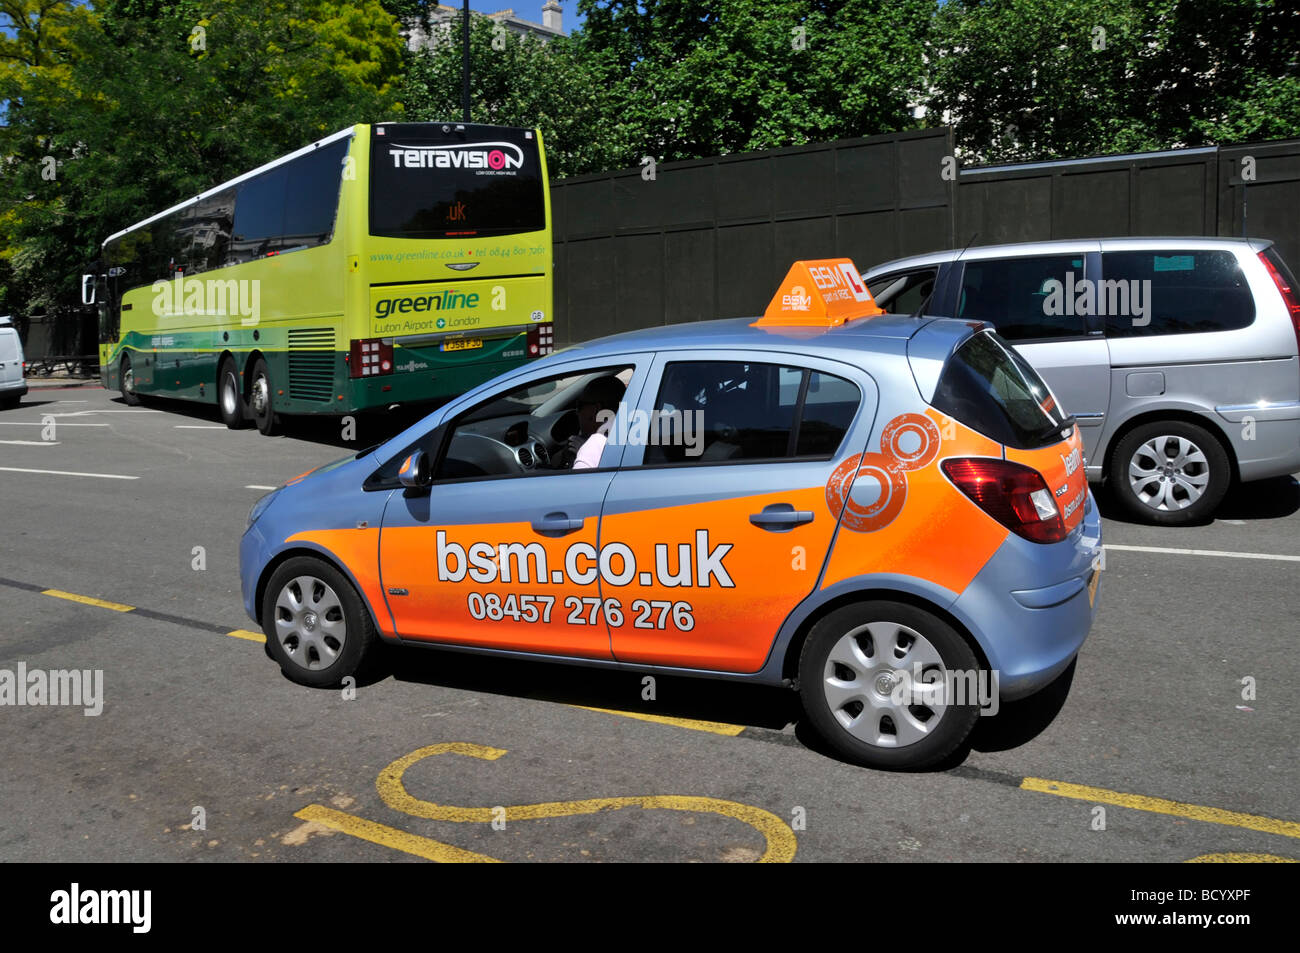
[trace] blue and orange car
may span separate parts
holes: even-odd
[[[1041,690],[1072,665],[1094,618],[1101,544],[1099,515],[1086,485],[1079,430],[1032,368],[983,323],[883,314],[850,260],[796,262],[763,316],[640,330],[571,347],[483,384],[382,445],[312,472],[257,501],[240,547],[245,610],[265,631],[271,653],[289,677],[307,685],[334,686],[364,663],[377,641],[590,665],[741,680],[796,688],[809,722],[843,757],[872,766],[918,768],[946,759],[967,737],[981,712]]]

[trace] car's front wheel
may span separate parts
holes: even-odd
[[[1182,525],[1201,521],[1211,516],[1227,492],[1231,476],[1230,460],[1220,441],[1202,427],[1182,421],[1158,421],[1136,427],[1117,442],[1110,461],[1108,476],[1117,497],[1130,514],[1145,522],[1166,525]]]
[[[262,623],[270,653],[290,679],[302,684],[319,687],[339,685],[342,679],[357,672],[371,653],[376,637],[373,621],[360,596],[347,578],[330,564],[320,559],[305,556],[291,558],[276,569],[265,589],[262,610]]]
[[[871,601],[844,606],[829,613],[813,627],[803,647],[799,665],[799,692],[805,713],[818,734],[842,756],[857,763],[874,767],[914,770],[931,766],[951,755],[970,734],[980,711],[979,685],[996,687],[979,668],[974,652],[962,636],[939,617],[914,606],[890,601]]]

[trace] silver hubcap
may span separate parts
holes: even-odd
[[[1185,437],[1165,435],[1150,439],[1137,448],[1129,462],[1128,475],[1131,490],[1143,504],[1160,511],[1178,511],[1193,505],[1203,494],[1209,482],[1209,466],[1207,458],[1200,448]]]
[[[251,401],[254,412],[259,416],[263,415],[269,405],[269,382],[265,376],[259,376],[255,380],[251,390]]]
[[[327,668],[334,663],[344,646],[346,638],[346,625],[340,600],[334,590],[320,579],[310,576],[299,576],[289,581],[280,591],[275,607],[275,631],[277,640],[289,658],[304,669],[315,670]]]
[[[133,369],[129,363],[123,368],[123,387],[127,393],[134,393],[134,388]]]
[[[853,629],[838,641],[827,658],[823,680],[824,697],[833,716],[854,738],[874,746],[896,748],[911,745],[927,737],[937,727],[947,709],[947,701],[942,692],[922,692],[923,685],[917,685],[917,664],[923,680],[945,682],[946,668],[936,648],[915,630],[894,622],[875,622]],[[915,703],[925,693],[924,703]]]
[[[236,387],[233,373],[228,372],[223,378],[222,394],[221,395],[223,409],[227,415],[234,415],[237,405],[237,398]]]

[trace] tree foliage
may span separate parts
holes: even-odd
[[[402,46],[397,24],[377,0],[210,0],[206,3],[117,0],[90,14],[82,5],[44,2],[45,13],[25,18],[48,39],[35,56],[36,44],[20,30],[13,43],[28,55],[1,75],[8,95],[7,125],[0,127],[0,145],[7,160],[0,178],[0,247],[10,308],[31,312],[73,298],[81,272],[108,234],[250,168],[353,123],[395,118]]]
[[[1042,159],[1286,137],[1300,133],[1300,6],[1283,0],[949,0],[934,19],[931,38],[930,103],[933,122],[951,121],[962,156],[970,162]]]

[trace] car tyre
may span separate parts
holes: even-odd
[[[316,687],[338,686],[345,677],[356,674],[373,654],[377,635],[369,610],[349,580],[332,565],[319,558],[304,556],[291,558],[277,568],[266,585],[262,607],[262,624],[269,652],[288,678],[301,684]]]
[[[0,398],[0,410],[9,410],[16,409],[21,404],[21,395],[8,395]]]
[[[931,613],[911,605],[889,601],[868,601],[839,607],[815,623],[803,646],[799,663],[799,693],[804,712],[819,736],[841,756],[855,763],[876,768],[915,770],[930,767],[946,759],[967,739],[979,715],[978,699],[960,706],[942,695],[911,694],[899,671],[914,683],[914,663],[921,664],[922,681],[949,673],[979,671],[979,663],[969,644],[954,628]]]
[[[1137,426],[1116,443],[1107,468],[1108,480],[1117,499],[1128,513],[1142,522],[1160,525],[1184,525],[1209,519],[1227,492],[1232,478],[1231,462],[1221,442],[1205,428],[1183,421],[1157,421]]]

